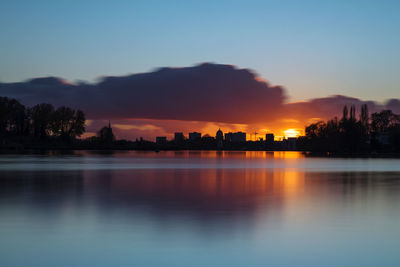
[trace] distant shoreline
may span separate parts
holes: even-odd
[[[47,154],[52,152],[56,152],[56,154],[72,154],[79,151],[98,152],[99,154],[113,152],[128,152],[132,151],[145,152],[154,152],[154,153],[175,151],[176,152],[194,151],[223,152],[297,152],[302,154],[306,157],[342,158],[400,158],[400,153],[382,152],[366,152],[360,153],[338,152],[320,152],[296,150],[272,150],[250,149],[161,149],[129,148],[107,147],[97,147],[93,148],[81,147],[78,148],[74,147],[42,147],[38,148],[0,148],[0,155],[13,154]]]

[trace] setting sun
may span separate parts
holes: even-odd
[[[298,130],[294,129],[288,129],[284,131],[285,138],[286,137],[296,137],[300,135],[300,132]]]

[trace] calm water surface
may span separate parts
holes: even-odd
[[[302,154],[294,152],[126,152],[102,154],[80,152],[67,155],[0,155],[0,266],[301,266],[400,266],[400,159],[345,159],[305,158]]]

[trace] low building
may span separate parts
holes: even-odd
[[[232,132],[228,132],[230,133],[225,133],[224,138],[225,142],[229,142],[228,143],[232,142]]]
[[[196,141],[200,141],[201,139],[201,133],[196,132],[192,132],[190,133],[189,134],[189,141],[196,142]]]
[[[157,136],[156,139],[156,144],[161,145],[166,144],[167,142],[167,138],[164,136]]]
[[[265,142],[269,144],[273,144],[274,140],[274,134],[272,133],[267,133],[265,136]]]
[[[265,136],[265,148],[268,149],[273,149],[275,144],[274,134],[272,133],[267,133]]]
[[[390,144],[389,135],[388,133],[377,133],[376,136],[377,141],[381,144],[384,145],[388,145]]]
[[[98,133],[98,137],[101,143],[108,144],[109,144],[115,141],[115,136],[113,133],[113,132],[110,121],[109,122],[108,127],[106,126],[101,129]]]
[[[209,144],[212,143],[216,144],[215,143],[216,139],[213,137],[207,134],[202,137],[201,138],[202,143],[204,144],[209,143]]]
[[[183,142],[185,138],[182,132],[175,132],[174,135],[174,141],[177,143],[181,143]]]
[[[283,146],[283,149],[288,150],[296,150],[297,148],[297,137],[290,137],[286,139],[285,138],[282,142]]]
[[[232,133],[231,140],[231,142],[235,143],[242,142],[246,142],[246,133],[244,132],[235,132],[237,133]]]
[[[229,143],[233,143],[246,142],[246,133],[242,132],[236,132],[234,133],[230,132],[225,134],[225,142]]]

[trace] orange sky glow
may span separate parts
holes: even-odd
[[[207,134],[214,137],[219,128],[225,133],[230,132],[237,132],[241,131],[247,133],[247,140],[252,142],[261,138],[265,139],[265,134],[272,133],[275,135],[275,140],[282,140],[283,138],[296,137],[304,135],[304,123],[294,119],[285,118],[276,122],[270,123],[248,124],[235,124],[212,122],[186,121],[174,120],[160,120],[138,119],[134,119],[119,121],[111,121],[114,132],[119,139],[123,139],[134,140],[141,137],[147,140],[154,140],[156,136],[166,136],[170,141],[173,137],[175,132],[181,132],[187,137],[190,132],[200,132],[203,136]],[[108,124],[108,121],[98,121],[88,120],[86,125],[87,131],[82,137],[83,138],[94,136],[100,127]]]

